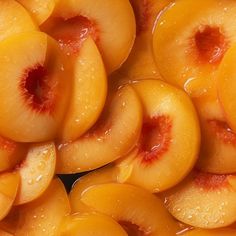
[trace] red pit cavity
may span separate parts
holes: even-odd
[[[201,62],[206,63],[213,64],[217,64],[220,62],[224,55],[228,47],[228,44],[224,35],[221,31],[219,27],[204,26],[199,29],[198,30],[195,34],[194,38],[195,42],[195,44],[198,54],[198,58]]]
[[[150,0],[143,0],[139,1],[135,0],[130,0],[130,2],[133,8],[135,16],[136,22],[136,35],[138,35],[143,32],[147,30],[149,25],[150,25],[150,21],[151,11],[150,13],[151,5]]]
[[[51,111],[53,107],[54,98],[53,89],[51,85],[50,87],[50,82],[47,73],[46,69],[41,65],[36,65],[36,66],[30,69],[25,70],[22,81],[20,85],[21,89],[22,92],[23,90],[23,95],[27,101],[30,107],[38,112],[49,112]]]
[[[217,120],[208,120],[208,122],[211,128],[216,135],[217,138],[221,140],[226,144],[236,145],[236,135],[228,125],[226,122]]]
[[[9,151],[9,152],[15,149],[16,148],[16,144],[15,142],[8,139],[4,138],[0,136],[0,149],[3,150]]]
[[[168,151],[171,141],[171,135],[172,123],[171,119],[167,116],[158,116],[149,119],[143,124],[141,137],[140,142],[140,150],[142,161],[142,163],[147,164],[151,164],[155,161],[159,159]]]
[[[83,16],[77,16],[70,18],[66,19],[59,17],[51,19],[42,26],[42,30],[46,32],[58,41],[60,46],[62,49],[67,55],[76,54],[78,53],[84,40],[89,36],[91,36],[95,42],[99,42],[99,36],[98,38],[99,32],[97,26],[94,22]]]
[[[194,176],[194,183],[199,187],[205,190],[211,191],[216,190],[223,187],[226,187],[228,183],[227,179],[227,175],[219,174],[220,175],[215,174],[205,173],[197,171],[195,171]]]
[[[119,221],[119,224],[122,226],[129,236],[147,236],[151,234],[147,233],[142,229],[138,226],[130,222],[124,221]]]

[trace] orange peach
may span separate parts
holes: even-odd
[[[199,229],[195,229],[187,232],[182,235],[184,236],[232,236],[236,235],[236,230],[234,229],[227,228],[224,228],[220,229],[209,230]]]
[[[140,101],[135,91],[128,85],[116,91],[116,92],[113,98],[109,98],[107,106],[99,120],[91,130],[81,137],[73,142],[62,144],[58,144],[57,173],[76,173],[95,169],[111,162],[128,153],[136,144],[138,140],[141,128],[142,120],[142,109]]]

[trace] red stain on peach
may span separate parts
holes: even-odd
[[[151,235],[140,227],[135,224],[132,223],[127,221],[119,221],[119,224],[122,226],[129,236],[148,236]]]
[[[228,43],[222,31],[219,27],[211,26],[205,25],[207,26],[201,26],[197,31],[194,36],[194,40],[196,49],[198,56],[199,61],[203,63],[216,64],[220,62],[228,48]]]
[[[20,85],[20,91],[22,91],[22,94],[27,102],[28,105],[34,110],[41,113],[50,113],[53,109],[55,100],[54,87],[54,86],[50,80],[49,76],[46,69],[42,65],[38,64],[33,67],[25,70],[22,77]]]
[[[150,164],[159,159],[168,151],[171,142],[171,138],[172,120],[167,116],[162,115],[164,116],[157,116],[147,119],[146,120],[143,125],[141,135],[139,147],[140,156],[142,159],[142,163],[146,164]]]
[[[15,149],[16,148],[16,144],[15,142],[1,136],[0,137],[0,149],[5,150],[10,152],[11,151]]]
[[[236,135],[228,125],[227,122],[222,121],[218,120],[208,120],[208,122],[211,128],[216,135],[217,138],[221,140],[226,144],[236,145]]]
[[[199,187],[205,190],[212,191],[220,188],[225,187],[229,184],[228,183],[227,179],[228,175],[220,174],[214,174],[197,171],[195,171],[194,174],[194,183]]]

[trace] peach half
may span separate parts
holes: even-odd
[[[235,82],[236,74],[236,70],[234,65],[234,61],[236,58],[236,44],[234,44],[228,51],[223,59],[218,72],[217,79],[218,96],[223,108],[225,115],[230,127],[232,128],[235,133],[236,131],[236,110],[235,112],[236,104],[235,98],[236,80]]]
[[[46,190],[50,183],[54,175],[56,163],[56,151],[54,143],[50,142],[51,143],[35,144],[31,145],[29,149],[28,153],[24,161],[20,164],[16,170],[19,173],[21,180],[16,198],[14,202],[15,205],[23,204],[31,201],[39,197]]]
[[[221,0],[217,1],[213,0],[200,1],[190,0],[181,0],[175,2],[168,10],[163,12],[158,21],[154,30],[153,41],[153,48],[156,63],[160,73],[166,81],[185,89],[192,97],[200,96],[207,92],[214,83],[216,71],[225,53],[232,43],[236,41],[236,25],[233,20],[236,13],[236,2],[232,0]]]
[[[73,142],[57,145],[58,152],[56,173],[76,173],[95,169],[111,162],[128,153],[137,143],[141,128],[142,122],[142,109],[140,101],[134,89],[128,85],[116,91],[114,98],[111,94],[112,99],[108,99],[108,103],[101,117],[92,129]]]
[[[8,38],[0,43],[0,72],[1,76],[0,85],[0,109],[3,111],[0,116],[0,134],[15,141],[24,142],[31,142],[46,141],[55,138],[59,126],[64,116],[65,109],[67,104],[69,89],[69,84],[66,78],[66,72],[64,66],[64,60],[58,47],[56,42],[45,34],[41,32],[30,32],[15,35]]]
[[[105,103],[107,91],[107,81],[106,74],[102,59],[96,45],[90,37],[84,41],[82,45],[79,53],[77,57],[73,59],[72,86],[72,91],[71,91],[69,104],[63,124],[60,133],[60,139],[64,142],[74,141],[75,139],[79,137],[95,124],[102,110]]]
[[[33,21],[28,13],[21,4],[14,0],[3,0],[5,1],[0,1],[0,33],[1,31],[0,37],[0,41],[12,35],[24,32],[33,31],[37,30],[37,26],[36,25]]]
[[[191,230],[181,235],[186,236],[232,236],[236,235],[236,230],[234,229],[227,228],[224,228],[220,229],[213,229],[209,230],[203,229],[197,229]]]
[[[20,179],[18,173],[14,172],[10,173],[2,173],[0,176],[0,220],[2,220],[9,212],[12,206],[17,193],[18,188],[20,181]]]
[[[112,217],[123,226],[129,235],[159,235],[166,236],[175,235],[176,224],[168,213],[160,199],[144,189],[140,188],[131,185],[112,183],[104,184],[93,186],[84,191],[81,199],[83,203],[89,206],[96,211]]]
[[[56,236],[60,235],[59,233],[60,227],[64,220],[67,215],[70,214],[70,207],[66,191],[62,183],[59,179],[54,179],[49,186],[45,193],[36,200],[26,204],[16,207],[13,212],[9,216],[8,221],[12,223],[11,227],[15,229],[14,235],[19,236],[25,236],[27,231],[27,235],[36,236],[40,236],[45,235]]]
[[[118,181],[138,185],[143,187],[153,192],[157,192],[162,191],[173,186],[182,180],[190,171],[196,162],[198,155],[200,143],[200,133],[199,124],[196,112],[190,98],[184,92],[161,81],[155,80],[145,80],[132,84],[132,86],[138,94],[142,102],[144,110],[144,118],[140,140],[135,150],[126,157],[116,162],[120,170],[118,177]]]
[[[32,17],[37,23],[39,25],[40,25],[49,18],[53,11],[57,0],[16,0],[21,4],[28,10]]]
[[[69,52],[67,49],[67,54],[73,54],[78,52],[82,41],[90,34],[98,46],[101,53],[108,73],[112,72],[118,68],[125,60],[128,56],[133,44],[135,36],[135,17],[131,6],[128,0],[113,0],[112,2],[109,0],[98,0],[95,5],[93,0],[59,0],[51,17],[42,25],[41,29],[59,41],[60,44],[64,49],[69,47]]]
[[[110,217],[105,215],[99,214],[89,213],[91,214],[75,214],[67,217],[67,218],[64,222],[61,232],[60,236],[81,236],[79,235],[88,236],[92,235],[101,236],[111,236],[109,235],[118,236],[128,236],[128,235],[122,227],[114,220]]]
[[[165,204],[170,213],[178,220],[184,223],[195,227],[204,228],[218,228],[230,225],[236,220],[235,212],[236,210],[235,202],[236,194],[236,175],[219,175],[201,172],[197,171],[193,171],[183,182],[171,189],[163,193],[165,200]]]

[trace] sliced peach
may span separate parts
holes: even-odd
[[[95,5],[93,0],[59,0],[52,16],[42,25],[41,29],[59,41],[63,49],[64,48],[71,49],[66,53],[71,54],[78,53],[80,46],[80,42],[89,35],[91,35],[98,46],[103,57],[106,68],[109,73],[117,69],[125,60],[128,56],[133,44],[135,36],[135,17],[131,6],[128,0],[113,0],[112,2],[109,0],[98,0]]]
[[[234,65],[234,61],[236,58],[236,44],[234,44],[228,51],[225,56],[220,66],[217,78],[219,99],[221,103],[226,116],[227,121],[229,122],[229,126],[236,132],[236,113],[235,109],[236,107],[235,94],[236,84],[235,80],[236,74],[236,70]]]
[[[153,195],[149,192],[141,188],[130,185],[111,183],[109,184],[104,184],[93,186],[89,188],[83,192],[81,200],[87,205],[91,207],[95,210],[104,214],[111,216],[122,225],[128,231],[134,231],[135,233],[127,235],[165,235],[167,236],[174,235],[176,225],[174,221],[170,216],[159,198]]]
[[[61,52],[55,41],[42,32],[30,32],[15,35],[5,40],[0,43],[0,72],[1,76],[0,85],[0,110],[4,111],[0,116],[0,132],[3,136],[16,141],[27,142],[45,141],[55,137],[60,123],[63,118],[69,93],[69,84],[67,80],[63,57],[60,56]]]
[[[195,229],[187,232],[182,235],[184,236],[232,236],[236,235],[236,230],[234,229],[226,228],[222,228],[224,229],[214,229],[210,230],[202,229]]]
[[[144,119],[140,141],[136,149],[130,154],[117,162],[120,169],[120,173],[117,179],[121,182],[126,182],[141,186],[153,192],[162,191],[173,186],[182,180],[190,171],[197,160],[200,143],[200,136],[199,125],[197,115],[193,105],[190,99],[184,92],[161,81],[155,80],[143,80],[132,85],[138,94],[144,106]]]
[[[20,180],[18,173],[13,172],[11,173],[2,173],[0,176],[0,220],[1,220],[7,215],[10,210],[12,206],[17,193],[18,187]]]
[[[102,59],[96,45],[90,37],[84,41],[79,54],[75,61],[73,74],[72,91],[70,98],[70,103],[64,122],[61,133],[61,139],[64,141],[73,141],[90,128],[95,123],[99,116],[105,103],[107,87],[107,82],[105,70]]]
[[[60,226],[62,223],[66,215],[70,214],[70,207],[66,191],[62,183],[59,179],[54,179],[49,186],[49,187],[42,196],[35,200],[30,203],[19,206],[15,208],[11,216],[13,220],[7,219],[13,223],[12,227],[16,229],[14,235],[21,236],[25,236],[27,231],[27,235],[35,236],[39,236],[46,235],[55,236],[59,235]]]
[[[142,121],[142,109],[139,98],[134,90],[128,85],[115,92],[113,99],[108,99],[109,103],[105,109],[102,116],[94,128],[80,138],[73,142],[65,144],[58,144],[57,173],[75,173],[95,169],[111,162],[128,153],[134,146],[137,142],[140,133]]]
[[[38,25],[40,25],[49,18],[53,11],[57,0],[16,0],[20,3],[30,12],[33,18],[34,18]]]
[[[25,160],[21,164],[17,169],[17,171],[21,177],[21,181],[17,195],[14,204],[17,205],[29,202],[39,197],[46,190],[50,183],[54,175],[56,162],[56,152],[54,143],[46,143],[42,144],[35,144],[31,146]]]
[[[236,41],[236,25],[233,20],[236,13],[236,2],[231,0],[229,1],[221,0],[217,1],[213,0],[200,1],[190,0],[181,0],[174,3],[168,10],[163,13],[157,22],[154,32],[153,41],[154,54],[156,63],[159,70],[164,79],[173,84],[182,87],[192,96],[199,96],[205,93],[214,83],[216,71],[225,53],[232,43]]]
[[[128,58],[124,64],[121,68],[121,70],[123,73],[131,78],[139,79],[148,78],[156,78],[161,79],[161,75],[159,73],[156,65],[154,59],[152,49],[152,31],[156,18],[165,7],[173,1],[169,0],[161,0],[157,1],[153,0],[129,0],[134,10],[136,21],[136,26],[137,30],[135,42],[131,52]]]
[[[5,1],[0,1],[0,33],[1,31],[0,37],[0,41],[1,41],[6,38],[15,34],[24,32],[33,31],[37,29],[36,25],[35,24],[28,13],[21,4],[20,4],[14,0],[3,0]]]
[[[72,215],[67,217],[62,228],[60,236],[81,236],[79,235],[87,236],[91,235],[102,236],[108,235],[119,236],[128,236],[128,235],[122,227],[115,221],[112,218],[105,215],[100,214],[96,214],[92,213],[94,214],[81,214],[83,215],[78,214]]]
[[[27,146],[23,144],[17,143],[15,142],[0,136],[0,172],[12,169],[23,160],[23,159],[26,155],[27,151]]]
[[[193,171],[182,183],[162,194],[165,198],[165,204],[170,213],[178,220],[194,227],[207,228],[217,228],[227,226],[233,223],[236,219],[235,213],[236,209],[235,203],[236,193],[236,175],[221,175],[211,174],[197,171]]]
[[[91,212],[91,209],[81,201],[81,197],[84,191],[90,187],[99,184],[101,184],[113,182],[117,182],[117,179],[118,169],[111,165],[110,165],[108,166],[107,166],[91,172],[78,179],[74,184],[70,192],[69,196],[71,207],[72,212],[77,212],[82,213],[87,212]]]

